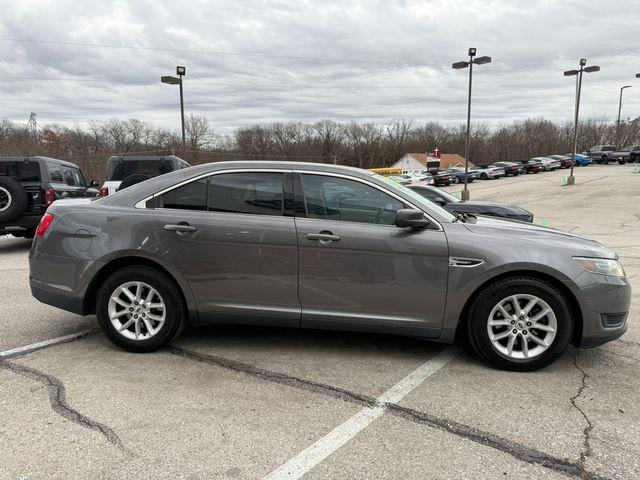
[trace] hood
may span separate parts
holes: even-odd
[[[472,212],[480,210],[491,212],[507,212],[518,215],[532,215],[532,213],[518,206],[506,204],[497,204],[492,202],[480,201],[469,201],[465,202],[456,202],[458,203],[447,205],[457,211],[467,211]]]
[[[571,255],[604,258],[617,258],[615,252],[593,240],[570,233],[525,222],[512,221],[495,218],[478,216],[475,223],[464,223],[465,227],[471,232],[486,235],[495,235],[504,239],[512,236],[514,246],[521,244],[541,244],[548,247],[553,245],[571,251]]]

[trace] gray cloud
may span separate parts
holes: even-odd
[[[273,0],[162,2],[148,0],[105,2],[95,0],[42,2],[31,0],[0,0],[3,13],[0,23],[0,86],[3,100],[0,116],[22,121],[34,110],[42,122],[78,122],[111,117],[135,117],[171,128],[178,128],[177,87],[159,84],[160,75],[173,73],[176,64],[186,64],[185,96],[187,111],[205,114],[219,131],[229,132],[238,125],[273,120],[355,119],[382,123],[397,118],[459,122],[466,118],[466,71],[452,71],[450,63],[464,59],[468,46],[477,46],[479,55],[492,55],[494,63],[478,67],[474,79],[473,119],[493,124],[536,115],[559,121],[572,117],[574,79],[562,77],[562,70],[574,68],[581,56],[601,66],[603,71],[585,76],[582,109],[583,116],[603,115],[611,119],[617,114],[618,87],[628,83],[636,87],[625,92],[624,116],[638,116],[640,108],[640,80],[633,78],[638,73],[637,0],[612,2],[483,0],[451,1],[315,1]],[[142,48],[107,48],[60,44],[17,42],[8,39],[129,46]]]

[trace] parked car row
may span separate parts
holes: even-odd
[[[0,235],[11,234],[16,237],[33,238],[40,220],[50,205],[55,201],[82,198],[95,198],[112,194],[119,190],[156,176],[190,166],[187,162],[175,156],[160,156],[110,157],[107,162],[107,181],[98,191],[99,183],[95,179],[87,183],[79,165],[63,160],[39,156],[13,157],[0,157]]]

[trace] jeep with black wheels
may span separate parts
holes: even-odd
[[[595,163],[602,164],[608,164],[610,160],[614,160],[613,155],[616,149],[616,145],[598,145],[593,147],[587,152],[587,156],[591,158]]]
[[[166,156],[111,156],[107,162],[107,172],[106,181],[100,190],[100,196],[106,196],[133,185],[154,177],[177,170],[190,167],[190,164],[178,157],[173,155]]]
[[[87,185],[79,167],[73,163],[51,158],[35,156],[28,157],[6,157],[0,158],[0,235],[11,234],[16,237],[32,238],[39,222],[49,205],[56,200],[68,198],[97,197],[99,192],[96,188],[98,184],[96,180]]]

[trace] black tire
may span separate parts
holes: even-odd
[[[471,306],[467,323],[467,337],[480,358],[500,369],[515,371],[532,371],[546,367],[558,359],[568,346],[572,336],[574,322],[571,314],[571,310],[565,298],[555,287],[544,281],[531,277],[522,276],[503,279],[489,285],[478,295]],[[491,343],[487,329],[490,314],[493,308],[503,299],[515,294],[524,295],[533,295],[547,303],[555,315],[557,324],[556,334],[550,346],[538,355],[527,359],[512,358],[498,351]],[[517,342],[522,342],[523,335],[519,335]],[[508,325],[506,329],[512,328]]]
[[[10,222],[21,216],[25,211],[28,205],[28,201],[27,194],[23,186],[17,181],[10,177],[0,177],[0,222]]]
[[[454,184],[459,184],[461,180],[460,179],[458,176],[454,176],[454,181],[453,179]]]
[[[35,235],[35,231],[33,230],[25,230],[27,231],[13,232],[12,231],[12,235],[16,238],[18,238],[33,239]]]
[[[140,183],[151,178],[151,176],[147,174],[132,174],[124,179],[119,186],[118,190],[122,190],[138,183]]]
[[[626,164],[626,160],[620,160],[617,162],[621,165],[625,165]]]
[[[485,173],[481,173],[480,179],[481,178],[483,180],[487,180],[488,178],[487,174]]]
[[[113,343],[124,350],[141,353],[155,351],[165,346],[181,333],[186,321],[185,307],[180,292],[172,280],[162,273],[152,268],[144,266],[130,266],[118,270],[109,276],[102,284],[97,294],[96,313],[100,328]],[[127,338],[117,331],[109,318],[108,308],[109,300],[117,288],[128,282],[143,282],[150,286],[158,292],[165,305],[165,319],[160,330],[148,339],[137,340]]]
[[[601,158],[603,164],[608,165],[609,161],[608,162],[608,157],[605,155],[604,154]]]

